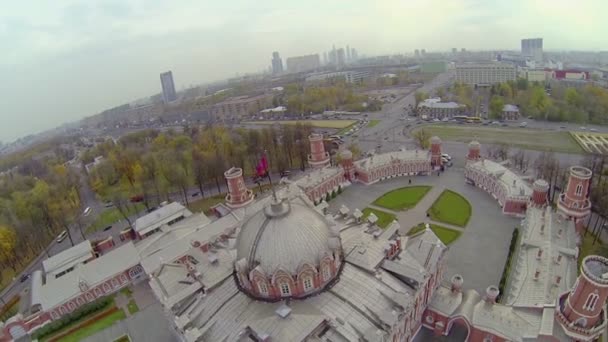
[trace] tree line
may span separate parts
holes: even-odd
[[[89,181],[93,190],[105,201],[111,201],[128,222],[128,211],[129,199],[135,196],[139,197],[145,206],[149,208],[169,198],[171,193],[180,192],[185,204],[189,204],[188,189],[195,186],[205,198],[214,187],[221,194],[224,177],[224,172],[233,166],[242,168],[246,177],[255,176],[255,167],[264,153],[270,162],[270,171],[279,172],[295,168],[306,169],[310,147],[308,138],[313,128],[308,124],[297,123],[296,125],[270,126],[260,130],[230,129],[223,126],[185,127],[183,134],[174,131],[162,132],[155,130],[140,131],[121,138],[116,144],[109,142],[97,146],[87,155],[103,155],[105,160],[89,172]]]
[[[562,121],[584,123],[605,124],[608,120],[608,90],[594,85],[587,85],[577,88],[555,82],[547,85],[536,82],[529,83],[525,78],[494,85],[490,88],[491,99],[489,107],[491,118],[500,118],[504,104],[514,104],[519,106],[521,115],[530,116],[536,119],[551,121]]]

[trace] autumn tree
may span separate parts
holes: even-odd
[[[430,140],[431,136],[430,132],[423,128],[421,128],[413,133],[413,137],[417,144],[421,149],[427,149],[430,145]]]

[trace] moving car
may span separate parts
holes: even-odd
[[[527,126],[527,122],[523,122],[519,124],[519,127],[526,127]]]
[[[56,239],[56,242],[59,243],[60,243],[66,239],[67,235],[67,231],[65,229],[64,231],[60,233]]]
[[[111,225],[107,226],[103,229],[103,231],[107,231],[111,229],[112,229],[113,226]]]
[[[23,274],[20,278],[20,282],[23,283],[28,280],[31,276],[30,274]]]
[[[196,197],[200,195],[200,192],[196,191],[198,192],[196,192],[191,195],[192,197]]]
[[[451,160],[452,158],[449,154],[445,153],[442,153],[442,158],[444,158],[448,160]]]
[[[91,210],[91,209],[92,208],[88,207],[83,211],[83,215],[86,216],[88,216],[90,214]]]

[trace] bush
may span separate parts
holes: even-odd
[[[51,335],[80,320],[88,316],[93,313],[104,310],[113,304],[114,300],[114,296],[107,296],[84,305],[69,314],[65,315],[59,319],[54,321],[35,331],[32,337],[39,340],[46,336]]]
[[[332,190],[331,197],[332,199],[336,197],[336,194],[337,196],[335,189],[333,192]]]
[[[326,196],[326,200],[325,198],[326,202],[329,202],[331,199],[330,193],[327,193]]]
[[[500,300],[504,292],[505,287],[507,282],[508,276],[510,272],[511,262],[513,258],[513,254],[517,246],[519,231],[516,227],[512,233],[512,237],[509,248],[509,252],[503,271],[498,287],[500,292],[497,300]]]
[[[341,186],[339,186],[338,189],[337,193],[339,194],[343,193],[341,192],[343,191]]]

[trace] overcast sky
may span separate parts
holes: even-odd
[[[608,21],[603,17],[608,11],[608,1],[532,0],[489,1],[483,0],[316,0],[294,1],[233,0],[229,1],[188,0],[46,1],[23,0],[19,1],[0,0],[0,73],[3,77],[0,87],[0,140],[5,142],[99,112],[104,109],[160,92],[159,72],[172,69],[177,89],[267,68],[273,51],[278,50],[282,57],[326,51],[334,44],[341,46],[349,45],[364,54],[411,53],[412,49],[447,50],[452,47],[474,49],[519,49],[520,38],[543,37],[545,49],[575,49],[608,50]]]

